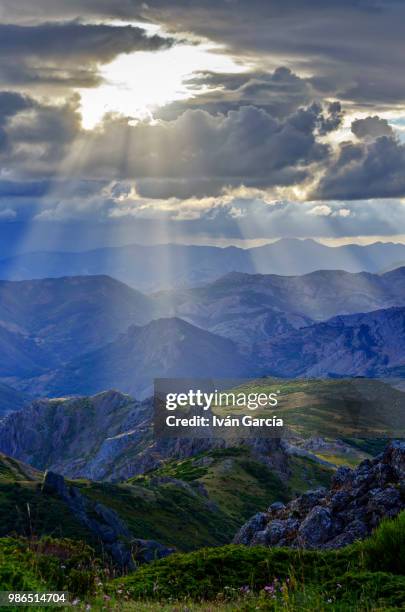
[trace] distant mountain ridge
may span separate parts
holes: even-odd
[[[142,327],[132,326],[114,341],[93,352],[80,356],[52,375],[46,383],[44,389],[50,395],[69,393],[76,394],[90,394],[99,392],[112,387],[141,398],[153,395],[153,378],[240,378],[254,374],[249,361],[242,356],[234,342],[206,331],[177,318],[155,320]]]
[[[377,311],[336,317],[275,338],[270,342],[256,346],[258,362],[263,365],[266,373],[290,377],[302,376],[316,378],[335,376],[363,376],[373,378],[394,375],[405,362],[405,307],[397,307]]]
[[[193,324],[228,337],[237,341],[239,332],[243,329],[249,343],[267,339],[276,333],[284,333],[307,325],[312,321],[324,320],[340,314],[352,314],[405,305],[405,267],[380,275],[365,273],[351,273],[335,270],[320,270],[306,275],[289,277],[274,275],[252,275],[241,273],[231,273],[203,287],[159,293],[154,297],[159,312],[183,318]],[[257,323],[266,318],[267,329],[262,326],[261,333],[257,333]]]
[[[364,376],[373,378],[394,375],[401,376],[400,370],[405,364],[405,307],[396,307],[362,314],[344,315],[274,336],[270,339],[252,344],[250,351],[245,353],[232,341],[189,324],[179,319],[164,319],[152,322],[145,327],[131,328],[116,341],[96,351],[82,355],[48,377],[42,388],[43,394],[51,396],[69,394],[92,394],[113,387],[142,398],[152,395],[152,382],[154,378],[240,378],[266,376],[323,378],[333,376]]]
[[[148,297],[109,277],[103,276],[93,277],[87,276],[14,282],[10,281],[0,281],[0,377],[13,386],[14,380],[42,375],[48,370],[51,362],[56,367],[78,355],[105,344],[127,329],[129,325],[147,323],[153,316],[153,303]]]
[[[405,373],[405,347],[402,341],[404,334],[401,310],[397,310],[396,329],[389,325],[395,309],[405,306],[405,267],[380,275],[334,271],[318,271],[303,276],[251,275],[234,272],[204,287],[145,295],[111,278],[89,276],[0,283],[0,382],[35,397],[96,393],[112,387],[142,398],[151,394],[153,377],[218,377],[229,378],[276,374],[281,376],[310,375],[394,375],[403,377]],[[387,357],[381,345],[384,341],[389,348],[396,341],[399,348]],[[373,362],[358,351],[373,352]],[[350,345],[350,338],[359,338],[362,333],[363,341]],[[340,366],[333,361],[338,353],[342,361]],[[339,342],[339,351],[333,347],[333,342]],[[380,347],[376,354],[373,347],[376,342]],[[305,349],[306,342],[312,351]]]
[[[339,269],[351,272],[365,271],[375,273],[392,267],[405,260],[405,245],[392,243],[376,243],[364,246],[352,244],[335,247],[326,246],[311,239],[282,239],[268,245],[247,249],[235,247],[192,246],[172,244],[147,246],[135,245],[102,248],[78,253],[72,252],[39,252],[18,255],[0,260],[0,279],[11,280],[28,280],[34,278],[92,275],[108,275],[143,291],[152,291],[189,286],[200,286],[233,271],[255,274],[301,275],[320,269]]]

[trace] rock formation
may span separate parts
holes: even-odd
[[[394,518],[405,506],[405,441],[396,441],[389,444],[383,453],[371,460],[365,460],[355,469],[341,467],[335,472],[330,491],[323,488],[307,492],[286,505],[280,502],[273,503],[267,511],[256,514],[240,529],[234,539],[234,543],[250,545],[285,546],[300,548],[319,548],[328,549],[341,547],[363,538],[370,534],[383,518]]]
[[[117,566],[123,570],[133,570],[140,564],[164,557],[174,552],[174,548],[169,548],[156,541],[134,538],[126,524],[115,511],[100,503],[94,503],[80,492],[78,488],[67,484],[63,476],[47,470],[44,476],[42,490],[43,494],[53,494],[59,496],[67,505],[78,521],[84,525],[96,538],[111,556]]]

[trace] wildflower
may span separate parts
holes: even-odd
[[[275,590],[273,583],[272,585],[267,585],[264,587],[264,591],[268,594],[273,594]]]
[[[342,588],[342,585],[339,583],[338,582],[336,586],[338,590],[339,589]]]
[[[80,600],[79,598],[75,598],[72,602],[73,607],[74,606],[78,605],[79,602],[80,604]]]
[[[240,592],[244,594],[248,594],[250,591],[250,589],[248,585],[246,585],[240,588]]]
[[[111,600],[111,597],[109,595],[105,594],[104,593],[103,598],[106,602],[107,601]]]

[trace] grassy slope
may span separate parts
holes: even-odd
[[[396,519],[383,522],[369,539],[337,551],[308,551],[259,547],[229,546],[213,549],[204,549],[188,554],[179,554],[144,567],[132,574],[113,583],[115,590],[123,589],[133,598],[167,600],[168,598],[200,600],[210,600],[225,597],[239,597],[241,588],[258,593],[266,586],[274,585],[280,609],[324,609],[320,602],[334,604],[331,609],[359,610],[377,609],[375,604],[381,599],[382,609],[405,607],[405,512]],[[307,598],[319,601],[316,607],[304,607]],[[262,591],[263,598],[270,604],[268,595]],[[285,605],[288,599],[291,606]]]
[[[197,457],[169,462],[159,469],[121,484],[83,481],[74,482],[85,495],[114,509],[127,523],[135,537],[154,539],[185,551],[204,546],[227,544],[244,521],[257,511],[264,510],[275,500],[287,500],[304,490],[321,484],[328,485],[332,471],[307,459],[292,458],[290,464],[290,481],[283,481],[270,469],[251,455],[248,449],[235,448],[207,452]],[[0,537],[12,534],[63,537],[85,540],[94,544],[91,535],[73,516],[61,500],[41,492],[42,474],[17,461],[1,456],[0,461]]]
[[[402,408],[404,404],[405,393],[380,380],[359,378],[343,379],[278,379],[269,377],[248,382],[227,392],[239,393],[277,393],[279,401],[277,408],[272,409],[272,413],[283,418],[290,431],[295,435],[304,439],[314,435],[336,439],[362,437],[373,438],[386,437],[388,433],[401,437],[405,430],[405,419]],[[234,415],[246,414],[246,406],[231,406],[214,407],[213,412],[225,416],[230,412]],[[268,416],[269,408],[258,408],[254,411],[253,416]],[[381,413],[381,405],[385,405],[385,410]]]
[[[333,610],[337,612],[356,610],[395,610],[405,606],[405,512],[397,520],[384,522],[370,539],[339,551],[323,552],[226,545],[180,553],[144,567],[132,574],[111,581],[111,569],[84,542],[91,542],[91,536],[77,523],[61,501],[40,491],[41,473],[1,455],[0,460],[0,535],[14,531],[27,535],[28,539],[0,537],[0,590],[17,589],[67,589],[94,609],[102,609],[109,596],[109,609],[130,610],[179,610],[173,600],[181,600],[190,611],[213,609],[222,611],[279,610]],[[304,458],[294,458],[290,466],[291,474],[288,481],[282,483],[276,475],[254,459],[245,448],[210,451],[194,458],[169,462],[158,470],[120,485],[77,482],[91,498],[103,501],[117,510],[128,522],[135,535],[156,538],[185,550],[212,543],[221,544],[233,534],[235,522],[244,514],[264,508],[275,499],[286,499],[296,492],[319,483],[327,484],[331,471]],[[275,587],[275,598],[264,590],[264,586]],[[51,533],[56,539],[37,538]],[[206,504],[210,501],[220,505],[219,509]],[[200,490],[202,484],[205,488],[209,499]]]
[[[81,601],[77,609],[87,609],[86,604],[97,610],[168,610],[243,611],[264,610],[271,611],[332,610],[336,612],[391,610],[403,609],[405,605],[405,512],[395,519],[384,521],[369,539],[337,551],[308,551],[260,547],[228,546],[203,549],[189,553],[180,553],[148,565],[124,577],[114,578],[88,547],[70,541],[46,539],[39,541],[6,538],[0,539],[0,590],[25,589],[69,590],[72,596],[80,596]]]

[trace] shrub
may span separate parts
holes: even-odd
[[[405,510],[395,518],[383,520],[379,526],[374,532],[371,537],[361,543],[361,548],[364,553],[366,566],[371,570],[381,570],[398,574],[403,574],[405,566]]]

